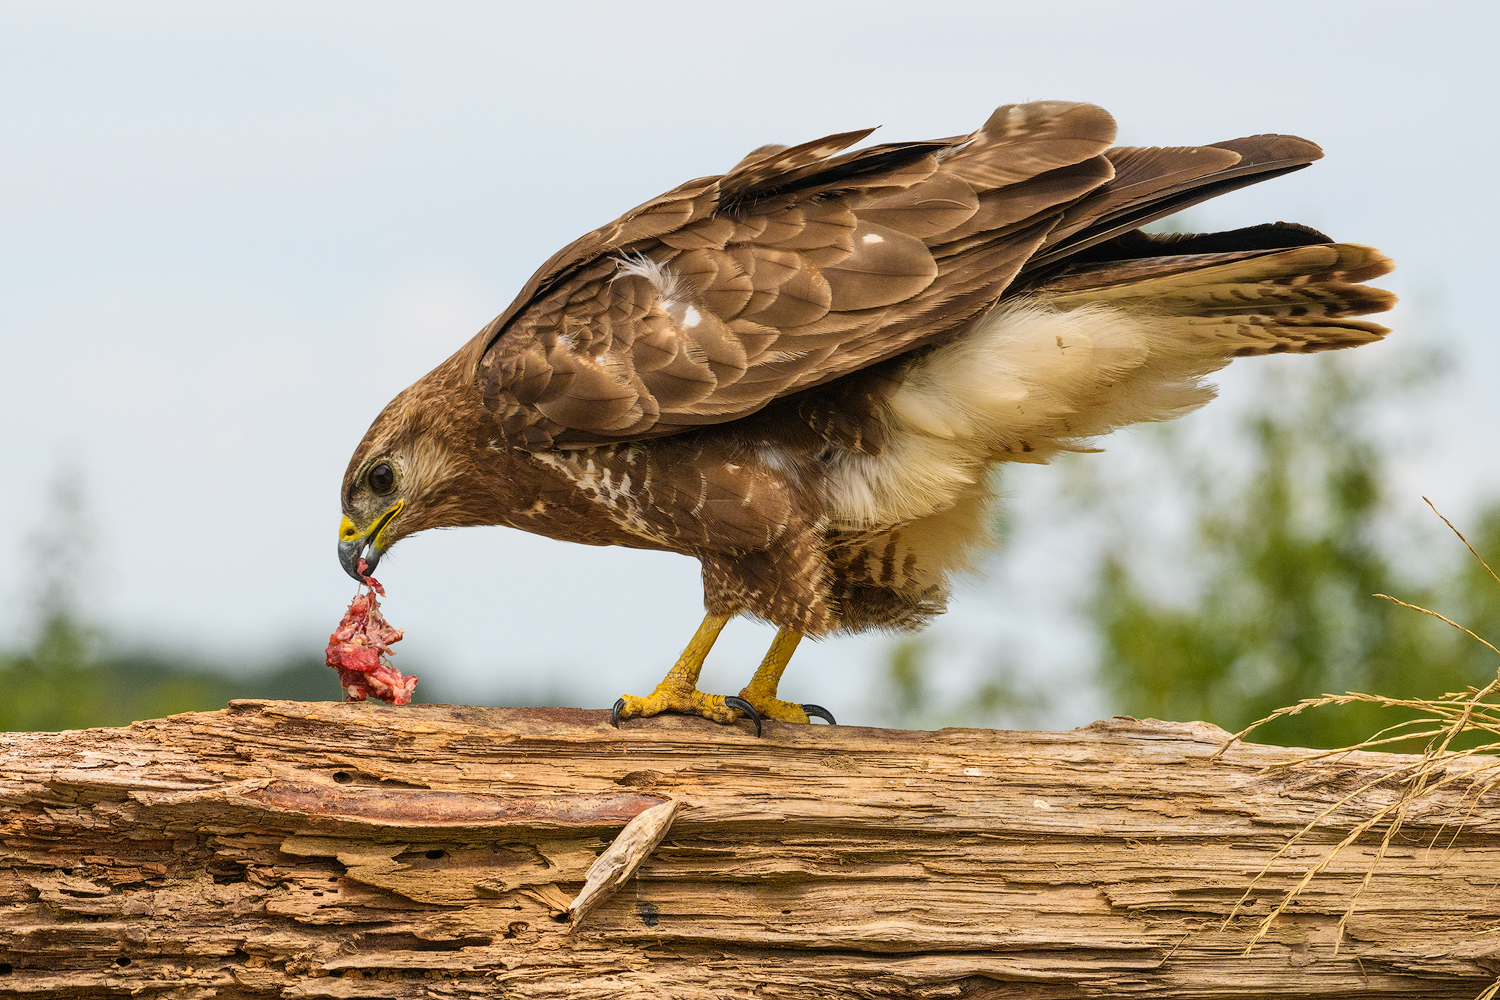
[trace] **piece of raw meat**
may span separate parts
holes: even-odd
[[[381,614],[377,595],[384,596],[384,587],[372,577],[363,576],[369,590],[356,593],[337,628],[331,635],[326,652],[326,664],[338,671],[346,701],[362,701],[372,696],[387,703],[408,704],[418,680],[416,676],[404,676],[387,661],[394,653],[390,645],[403,639],[403,631],[390,627]],[[368,567],[362,558],[357,566],[362,576]]]

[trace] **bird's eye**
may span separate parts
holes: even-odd
[[[381,495],[391,492],[394,486],[394,474],[389,464],[383,462],[374,466],[367,475],[367,480],[374,493]]]

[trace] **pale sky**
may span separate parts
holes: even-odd
[[[799,3],[714,4],[46,3],[0,4],[0,459],[0,628],[16,647],[26,615],[24,537],[42,521],[47,482],[61,466],[81,469],[98,536],[101,620],[115,635],[238,658],[321,646],[353,590],[335,560],[339,481],[350,452],[379,408],[499,313],[538,264],[563,244],[682,180],[725,170],[752,147],[880,124],[879,141],[966,133],[1001,103],[1047,98],[1095,101],[1118,117],[1124,144],[1188,145],[1262,132],[1297,133],[1321,143],[1328,157],[1308,170],[1195,209],[1197,225],[1217,229],[1285,218],[1385,249],[1400,267],[1384,284],[1422,306],[1392,314],[1408,345],[1444,339],[1461,357],[1461,375],[1439,407],[1397,417],[1441,428],[1440,440],[1404,478],[1460,515],[1498,487],[1493,442],[1500,350],[1490,306],[1500,215],[1494,190],[1497,13],[1492,5],[1381,3]],[[433,533],[407,540],[382,563],[389,617],[409,633],[398,663],[481,700],[495,687],[586,691],[594,708],[651,689],[702,617],[697,563],[684,557],[565,545],[497,528]],[[883,656],[884,638],[836,639],[799,651],[782,690],[860,722],[859,686]],[[1047,595],[1009,595],[994,581],[963,593],[943,626],[951,644],[991,632],[1001,611]],[[738,691],[771,635],[747,623],[729,630],[704,675],[705,690]],[[1048,649],[1047,624],[1031,618],[1015,647]],[[1081,700],[1057,717],[1083,723],[1098,706]]]

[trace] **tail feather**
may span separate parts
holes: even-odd
[[[940,515],[966,497],[982,494],[986,467],[996,462],[1046,462],[1062,451],[1091,449],[1093,439],[1132,423],[1172,419],[1207,403],[1214,391],[1203,379],[1238,356],[1322,351],[1380,340],[1386,328],[1351,317],[1387,309],[1396,301],[1390,293],[1357,282],[1388,271],[1392,263],[1377,250],[1353,244],[1313,244],[1282,249],[1182,255],[1080,265],[994,310],[959,338],[914,358],[895,378],[899,386],[885,403],[886,447],[877,453],[840,455],[831,477],[831,506],[838,526],[862,530],[917,522]]]
[[[1203,353],[1239,356],[1286,352],[1303,353],[1347,347],[1379,340],[1389,332],[1383,325],[1348,318],[1391,309],[1397,299],[1388,291],[1358,283],[1388,272],[1394,264],[1378,250],[1354,244],[1317,244],[1282,250],[1175,256],[1085,265],[1033,290],[1032,299],[1065,311],[1086,304],[1108,304],[1161,325],[1181,327]]]

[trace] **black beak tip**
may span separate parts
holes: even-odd
[[[363,576],[359,573],[358,564],[366,544],[365,540],[361,539],[352,542],[340,541],[338,545],[339,562],[347,574],[358,582],[364,583]],[[374,569],[367,563],[367,573]]]

